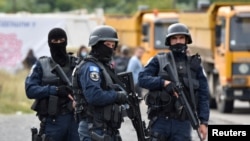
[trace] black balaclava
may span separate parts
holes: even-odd
[[[177,43],[179,44],[171,45],[169,48],[172,52],[175,57],[176,59],[176,57],[180,59],[185,57],[187,54],[187,45],[185,44]]]
[[[109,63],[111,60],[113,55],[114,49],[109,47],[105,45],[104,46],[104,41],[101,41],[99,42],[95,45],[93,46],[90,54],[97,58],[99,60],[104,63]]]
[[[66,62],[67,64],[68,59],[67,52],[66,53],[67,37],[66,33],[63,29],[59,28],[55,28],[51,30],[48,35],[48,42],[50,49],[51,55],[54,61],[60,65],[61,66],[65,66]],[[65,42],[59,43],[52,43],[51,40],[54,39],[62,39],[60,38],[65,38]]]

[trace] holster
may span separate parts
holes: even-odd
[[[92,131],[91,133],[91,137],[92,141],[111,141],[112,138],[110,138],[112,137],[106,134],[102,135],[98,135],[98,134]]]
[[[46,135],[45,134],[39,135],[38,132],[37,128],[31,128],[32,136],[32,141],[48,141],[50,140],[46,140]]]
[[[112,137],[111,136],[106,134],[102,135],[98,135],[98,134],[92,131],[91,133],[91,137],[92,141],[111,141],[112,139]],[[113,141],[122,141],[122,139],[120,135],[121,134],[116,134],[115,136],[115,140]]]

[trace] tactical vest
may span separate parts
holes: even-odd
[[[76,93],[75,92],[76,104],[76,111],[80,118],[86,116],[92,120],[94,124],[94,128],[100,128],[104,129],[108,127],[112,129],[119,129],[123,120],[122,113],[122,108],[120,105],[114,104],[109,105],[102,107],[104,106],[92,106],[88,104],[87,103],[84,97],[84,92],[83,92],[79,81],[80,71],[79,71],[82,66],[86,61],[90,61],[94,63],[100,67],[102,72],[103,76],[101,76],[103,81],[101,83],[101,88],[105,90],[110,89],[110,87],[113,83],[113,82],[110,76],[106,70],[103,64],[98,61],[94,58],[90,56],[81,61],[81,63],[75,67],[75,69],[73,73],[73,87]]]
[[[184,88],[183,89],[190,104],[192,109],[196,111],[197,99],[197,91],[199,87],[199,81],[197,78],[197,71],[198,67],[200,64],[200,56],[198,55],[190,56],[189,55],[187,60],[183,60],[179,62],[175,62],[174,66],[173,63],[170,53],[161,53],[157,55],[157,57],[159,64],[159,71],[157,76],[159,76],[164,79],[166,80],[170,80],[169,74],[164,70],[164,68],[166,64],[170,64],[172,68],[173,67],[176,66],[176,69],[179,77],[179,81],[183,84]],[[171,95],[172,94],[166,94],[166,92],[163,88],[163,90],[153,91],[149,91],[149,92],[146,97],[146,103],[148,106],[148,115],[149,119],[151,119],[156,116],[167,116],[179,119],[187,119],[187,116],[183,109],[180,109],[181,105],[177,105],[179,104],[177,101],[176,97]],[[192,98],[191,93],[193,93],[193,101]],[[189,89],[192,88],[192,90]],[[189,71],[189,76],[188,74]]]
[[[48,98],[39,99],[41,100],[35,100],[37,101],[34,110],[37,111],[37,115],[42,116],[48,116],[46,115],[52,116],[56,116],[59,114],[70,112],[72,112],[72,102],[68,97],[64,98],[50,95]],[[51,59],[53,58],[49,57],[43,56],[44,57],[40,57],[38,61],[40,62],[42,69],[43,75],[42,80],[42,84],[43,86],[48,85],[58,86],[63,85],[68,85],[64,83],[63,82],[56,74],[55,74],[51,72],[53,67],[57,64]],[[74,67],[75,67],[75,63],[76,59],[74,56],[70,55],[69,56],[69,62],[63,67],[62,68],[64,72],[67,76],[70,80],[71,79],[71,75]]]
[[[77,61],[79,61],[75,68],[74,69],[72,75],[72,79],[73,95],[76,102],[75,109],[75,117],[77,122],[78,122],[83,119],[87,118],[91,118],[91,113],[86,114],[89,110],[88,109],[87,103],[85,98],[79,81],[78,82],[80,73],[79,70],[85,62],[84,60]]]

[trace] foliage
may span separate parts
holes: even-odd
[[[24,83],[25,77],[27,76],[28,72],[27,70],[23,70],[23,71],[16,74],[10,74],[4,71],[0,71],[0,113],[6,113],[10,114],[18,112],[28,113],[32,112],[30,109],[31,106],[33,101],[28,99],[25,94]]]
[[[84,8],[91,12],[92,11],[96,8],[103,8],[105,12],[110,13],[134,13],[139,5],[148,5],[150,9],[151,8],[158,8],[162,9],[167,8],[172,8],[174,0],[153,0],[155,1],[149,0],[118,0],[120,1],[114,0],[107,0],[103,1],[89,0],[11,0],[10,2],[7,0],[0,0],[0,11],[5,12],[15,12],[22,11],[35,12],[33,13],[40,12],[49,12],[64,11],[68,11],[77,9]]]
[[[151,9],[157,8],[160,9],[171,9],[175,8],[180,9],[193,9],[197,6],[196,5],[199,0],[118,0],[120,1],[114,0],[107,0],[103,1],[91,0],[0,0],[0,12],[4,12],[13,13],[21,11],[26,11],[34,13],[52,12],[65,11],[69,11],[77,9],[86,9],[90,12],[94,11],[97,8],[103,8],[106,14],[107,13],[117,13],[130,14],[135,12],[140,5],[146,5]],[[207,1],[214,2],[225,2],[239,1],[250,2],[250,0],[209,0]]]

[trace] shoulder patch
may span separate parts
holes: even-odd
[[[99,72],[99,68],[95,66],[90,66],[89,69],[90,72]]]
[[[97,81],[100,79],[99,71],[99,68],[95,66],[91,66],[89,67],[90,75],[89,77],[92,79],[90,80]]]
[[[98,81],[100,78],[100,76],[98,72],[90,72],[90,76],[91,80],[96,81]]]

